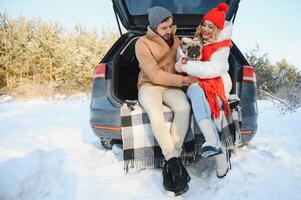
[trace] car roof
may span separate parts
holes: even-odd
[[[130,30],[136,30],[145,31],[149,24],[148,20],[148,16],[147,10],[154,6],[161,6],[166,8],[172,12],[174,20],[174,24],[176,24],[178,29],[195,29],[199,24],[204,14],[219,3],[224,2],[229,5],[229,9],[227,13],[226,20],[230,21],[232,19],[234,20],[235,15],[237,11],[240,0],[197,0],[199,1],[193,0],[141,0],[112,0],[114,10],[125,29]]]

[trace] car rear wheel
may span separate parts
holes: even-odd
[[[101,145],[106,149],[112,149],[114,144],[122,144],[122,141],[117,139],[105,138],[100,138]]]

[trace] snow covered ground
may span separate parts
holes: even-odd
[[[220,199],[250,200],[256,199],[301,199],[301,109],[294,113],[281,115],[271,102],[265,101],[259,101],[259,131],[249,146],[236,149],[232,157],[232,169],[223,180],[217,178],[214,171],[209,169],[200,170],[203,166],[202,162],[187,168],[192,177],[189,192],[175,198],[173,194],[162,189],[161,170],[147,169],[126,174],[123,170],[122,153],[121,149],[116,146],[110,151],[103,149],[89,127],[89,98],[81,96],[62,100],[46,101],[42,100],[19,101],[8,99],[0,101],[0,200],[20,199],[31,200],[35,199],[50,200],[62,199],[66,200],[109,199]]]

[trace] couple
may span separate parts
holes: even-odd
[[[199,127],[206,139],[201,151],[203,157],[215,156],[216,160],[216,169],[217,177],[222,178],[228,173],[228,167],[225,152],[222,151],[219,135],[213,119],[219,117],[220,108],[223,108],[226,114],[230,114],[227,99],[233,84],[227,71],[229,70],[228,58],[232,44],[230,39],[232,28],[230,22],[225,22],[225,18],[228,7],[227,3],[222,3],[205,14],[196,32],[195,37],[203,42],[202,57],[200,61],[190,61],[186,62],[185,56],[179,47],[180,41],[175,35],[176,30],[173,26],[173,17],[170,11],[162,7],[152,7],[149,11],[148,19],[150,24],[147,31],[146,35],[137,40],[135,48],[136,54],[141,70],[138,79],[138,100],[149,116],[153,133],[161,148],[165,159],[162,175],[163,175],[163,185],[166,190],[172,191],[177,195],[184,193],[189,189],[188,184],[190,177],[182,162],[181,157],[183,142],[189,126],[190,112],[192,107],[193,113]],[[163,103],[169,106],[174,112],[173,122],[170,131],[166,126],[163,114]],[[187,95],[180,89],[184,86],[188,86],[187,91]],[[184,73],[188,74],[188,76],[181,75]]]

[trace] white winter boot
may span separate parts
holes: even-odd
[[[216,169],[217,177],[219,178],[223,178],[231,168],[230,156],[228,151],[224,148],[223,149],[224,154],[223,152],[215,157],[216,165]]]
[[[219,136],[216,128],[214,123],[209,119],[204,119],[199,122],[198,125],[200,129],[203,134],[205,139],[205,143],[203,145],[201,152],[202,157],[208,157],[220,154],[222,153]]]

